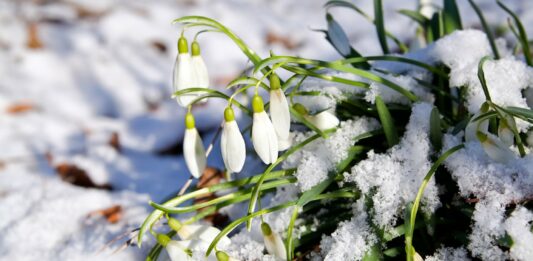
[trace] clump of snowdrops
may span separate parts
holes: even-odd
[[[226,181],[209,187],[189,190],[163,203],[150,203],[155,209],[146,219],[139,231],[138,239],[139,247],[148,231],[155,237],[157,243],[148,255],[147,260],[156,260],[164,247],[172,260],[193,260],[192,252],[200,250],[213,260],[237,260],[224,250],[232,243],[229,234],[236,230],[250,228],[254,219],[259,219],[265,247],[263,251],[281,260],[305,259],[324,235],[329,235],[341,221],[348,220],[353,214],[351,205],[363,195],[355,184],[343,183],[343,173],[365,158],[368,151],[383,152],[398,144],[407,124],[412,105],[421,99],[415,93],[383,76],[393,73],[373,68],[373,61],[388,61],[422,68],[431,74],[430,81],[419,81],[435,98],[429,120],[430,126],[429,137],[433,148],[430,157],[433,164],[424,179],[416,181],[419,188],[416,198],[405,206],[405,214],[397,220],[394,228],[388,230],[371,223],[371,228],[378,241],[362,256],[364,260],[407,258],[407,260],[420,260],[421,254],[432,254],[440,245],[465,246],[473,203],[465,201],[457,201],[457,186],[446,169],[439,167],[447,157],[464,148],[461,144],[443,151],[443,134],[464,132],[464,142],[478,141],[492,161],[504,163],[526,155],[525,134],[518,131],[516,119],[533,123],[533,111],[526,108],[500,106],[492,101],[483,68],[486,61],[499,58],[493,34],[475,3],[470,1],[477,13],[491,44],[493,56],[479,60],[478,74],[486,99],[476,114],[472,115],[465,108],[465,93],[449,87],[449,68],[441,64],[432,65],[393,54],[408,53],[413,46],[425,46],[462,28],[457,6],[454,0],[444,0],[442,9],[421,3],[419,10],[400,10],[419,25],[411,44],[403,43],[386,30],[381,0],[374,0],[374,19],[352,3],[345,1],[331,1],[326,4],[327,9],[338,7],[350,8],[373,23],[383,52],[382,56],[364,56],[351,46],[344,31],[331,14],[327,13],[327,29],[322,30],[327,39],[344,58],[332,62],[271,54],[265,58],[260,57],[229,29],[212,19],[198,16],[188,16],[176,19],[175,23],[183,25],[183,31],[178,40],[178,54],[174,71],[174,97],[181,106],[189,108],[184,120],[186,129],[183,144],[184,159],[191,175],[188,185],[200,177],[206,168],[206,160],[212,149],[212,145],[206,149],[196,128],[191,106],[209,99],[223,99],[227,101],[220,133],[220,148],[225,167]],[[325,180],[300,193],[298,199],[266,208],[261,207],[261,199],[281,186],[296,185],[295,168],[281,169],[281,162],[317,139],[328,139],[337,129],[340,122],[355,117],[373,118],[381,124],[379,128],[362,134],[355,138],[347,157],[338,163]],[[202,57],[197,35],[207,32],[224,33],[236,44],[253,64],[253,69],[247,74],[232,81],[227,87],[231,95],[210,88],[208,73]],[[385,103],[379,95],[371,103],[358,92],[338,100],[335,107],[314,112],[295,99],[327,94],[319,91],[300,91],[300,87],[309,77],[365,90],[373,83],[379,83],[407,98],[407,103]],[[232,204],[248,204],[245,216],[230,221],[219,228],[197,224],[202,219]],[[444,193],[440,198],[443,207],[434,213],[417,214],[425,188],[430,180],[435,178]],[[531,57],[527,37],[520,21],[507,7],[498,3],[514,19],[509,25],[517,37],[517,50],[522,50],[526,63],[531,67]],[[244,135],[250,135],[254,153],[265,165],[255,175],[234,179],[246,163],[247,146]],[[282,233],[276,232],[263,219],[263,215],[287,209],[293,208],[288,227]],[[306,129],[313,134],[296,143],[291,137],[291,128]],[[235,110],[252,119],[250,126],[238,126]],[[192,199],[216,192],[216,198],[200,203],[190,203]],[[501,250],[512,247],[512,237],[498,238]],[[189,46],[185,34],[202,27]],[[240,96],[250,96],[251,106],[238,102]],[[163,224],[166,232],[155,232],[154,224]],[[266,90],[269,102],[265,103],[260,93],[259,88]],[[278,75],[282,69],[292,75],[283,80]],[[373,202],[369,201],[365,204],[371,217]],[[320,213],[318,225],[314,224],[316,213]],[[388,39],[395,43],[395,48],[390,48]],[[180,214],[190,214],[182,221]],[[333,75],[325,72],[339,72],[344,74]],[[357,80],[342,75],[354,75]],[[313,229],[299,229],[314,225]]]

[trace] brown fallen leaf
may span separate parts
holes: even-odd
[[[90,212],[87,216],[88,218],[96,216],[101,216],[105,218],[109,223],[114,224],[118,222],[121,218],[123,213],[123,208],[119,205],[114,205],[110,207],[103,209]]]
[[[166,53],[167,51],[167,47],[164,43],[160,41],[155,40],[150,43],[152,47],[153,47],[161,53]]]
[[[28,38],[27,43],[27,47],[31,49],[39,49],[43,48],[43,44],[39,37],[38,31],[38,27],[37,23],[33,22],[32,22],[28,24],[27,29]]]
[[[283,45],[286,49],[291,50],[299,46],[299,44],[295,43],[290,37],[282,36],[272,31],[268,31],[266,37],[265,41],[270,45],[275,44],[279,44]]]
[[[108,190],[112,190],[112,186],[109,184],[95,184],[83,169],[78,168],[77,166],[66,163],[61,163],[55,166],[56,171],[59,175],[63,181],[67,182],[76,186],[88,188],[92,188]]]
[[[210,167],[207,167],[204,171],[197,184],[198,189],[215,185],[220,183],[224,177],[224,172],[218,169]],[[212,214],[205,217],[204,220],[211,222],[214,226],[218,227],[222,227],[229,220],[229,216],[216,212]],[[194,199],[195,204],[205,202],[216,198],[213,192],[208,194]],[[200,212],[203,209],[199,209]]]
[[[110,146],[114,148],[117,152],[121,152],[121,146],[120,142],[119,135],[117,132],[113,132],[111,135],[110,139],[108,143]]]
[[[33,110],[35,110],[35,106],[32,104],[28,102],[19,102],[21,103],[16,103],[11,105],[6,108],[6,112],[10,114],[17,114],[27,112]]]

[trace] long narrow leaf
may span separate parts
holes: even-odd
[[[475,11],[478,16],[486,34],[489,40],[490,45],[494,55],[495,59],[499,59],[500,57],[496,44],[495,45],[494,35],[492,31],[488,25],[484,17],[482,12],[474,1],[475,0],[469,0],[469,2],[472,7]]]
[[[517,27],[519,35],[519,40],[521,44],[525,58],[526,62],[529,66],[533,66],[532,58],[531,57],[531,52],[529,46],[528,37],[526,32],[518,16],[509,8],[500,1],[498,0],[497,2],[499,6],[507,12],[513,19]]]
[[[387,44],[387,40],[386,38],[384,21],[383,12],[382,1],[380,0],[374,0],[374,19],[377,33],[378,37],[382,50],[384,54],[388,54],[389,53],[389,49]]]
[[[389,147],[391,147],[395,145],[399,142],[398,133],[391,115],[387,107],[380,96],[377,96],[375,100],[376,107],[378,112],[379,116]]]

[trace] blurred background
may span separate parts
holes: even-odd
[[[185,15],[202,15],[216,19],[231,29],[263,58],[272,50],[276,53],[328,60],[341,58],[324,38],[324,34],[313,30],[326,28],[324,1],[250,0],[136,0],[0,0],[0,260],[142,260],[149,249],[149,243],[141,249],[131,247],[114,254],[121,242],[106,246],[110,240],[139,226],[151,209],[146,202],[150,200],[158,202],[176,193],[189,176],[181,154],[184,110],[170,97],[173,66],[177,52],[176,45],[181,29],[170,21]],[[222,34],[208,33],[198,37],[210,75],[212,87],[223,91],[226,84],[251,65],[236,46]],[[330,11],[348,34],[353,47],[365,55],[375,55],[381,52],[374,28],[368,21],[351,10],[336,8]],[[401,9],[416,9],[419,2],[384,0],[386,27],[402,41],[411,42],[417,25],[395,11]],[[222,119],[223,100],[211,100],[192,109],[206,146],[212,139]],[[519,14],[529,34],[533,35],[533,1],[516,0],[505,2]],[[507,15],[492,1],[477,1],[491,26],[505,25]],[[478,18],[466,1],[458,1],[464,24],[471,28],[480,28]],[[216,144],[208,162],[215,172],[223,166]],[[352,1],[372,15],[372,0]],[[253,163],[253,154],[244,172],[257,171],[261,166]],[[186,35],[191,42],[195,31],[186,31]],[[513,41],[508,32],[502,32],[501,36]],[[437,8],[442,1],[434,1]]]

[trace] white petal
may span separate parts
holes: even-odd
[[[206,165],[206,160],[205,149],[202,142],[201,138],[197,130],[195,128],[191,129],[186,129],[183,144],[183,152],[186,164],[192,176],[199,178],[205,169]]]
[[[229,122],[225,122],[223,128],[221,139],[221,149],[223,160],[227,170],[229,173],[240,172],[242,169],[245,162],[246,155],[246,151],[245,142],[243,137],[235,120]]]
[[[339,121],[337,117],[331,113],[327,111],[323,111],[315,115],[304,115],[305,118],[319,129],[321,130],[325,130],[333,128],[338,126],[339,125]]]
[[[510,126],[512,126],[516,128],[516,124],[513,117],[509,115],[506,115],[504,119],[501,121],[505,120],[505,124],[500,124],[498,130],[498,136],[504,144],[508,146],[512,146],[514,143],[514,134],[511,129]]]
[[[172,240],[170,241],[169,241],[166,247],[169,256],[172,261],[187,261],[191,260],[192,261],[192,259],[185,251],[186,247],[181,245],[179,242]]]
[[[252,136],[252,140],[254,148],[256,152],[261,159],[265,164],[269,164],[277,160],[278,154],[278,149],[277,136],[275,132],[274,128],[266,112],[263,111],[259,113],[254,113],[253,117]]]
[[[277,257],[277,258],[282,260],[286,260],[286,251],[285,246],[283,241],[278,233],[273,232],[270,236],[264,236],[264,242],[265,246],[267,249],[268,253]]]
[[[488,132],[489,121],[488,120],[478,121],[472,121],[475,119],[482,114],[479,112],[475,114],[467,125],[465,129],[465,141],[468,142],[472,141],[476,141],[478,140],[476,135],[477,131],[486,132]]]
[[[276,132],[278,139],[278,150],[281,151],[286,150],[291,144],[286,142],[289,138],[290,130],[290,115],[288,103],[286,97],[284,93],[280,88],[276,90],[270,90],[270,114],[274,128]]]
[[[205,241],[211,243],[214,239],[220,232],[220,230],[214,227],[206,225],[199,225],[193,224],[191,225],[185,225],[178,231],[178,235],[185,240],[192,240],[196,239]],[[226,236],[223,236],[218,243],[218,246],[225,248],[231,244],[231,240]]]
[[[193,87],[199,87],[208,88],[209,86],[209,78],[207,68],[202,57],[200,55],[196,55],[191,57],[191,64],[194,77],[194,82],[195,86]]]
[[[176,62],[174,67],[173,82],[174,91],[178,91],[193,87],[194,87],[194,77],[192,69],[191,60],[191,56],[187,53],[182,53],[177,56]],[[180,106],[187,107],[199,94],[194,94],[190,93],[192,94],[181,95],[175,98]]]
[[[487,139],[482,144],[485,151],[490,158],[497,162],[501,163],[505,163],[513,161],[516,157],[513,151],[508,148],[504,143],[495,136],[489,133],[484,133],[487,135]]]

